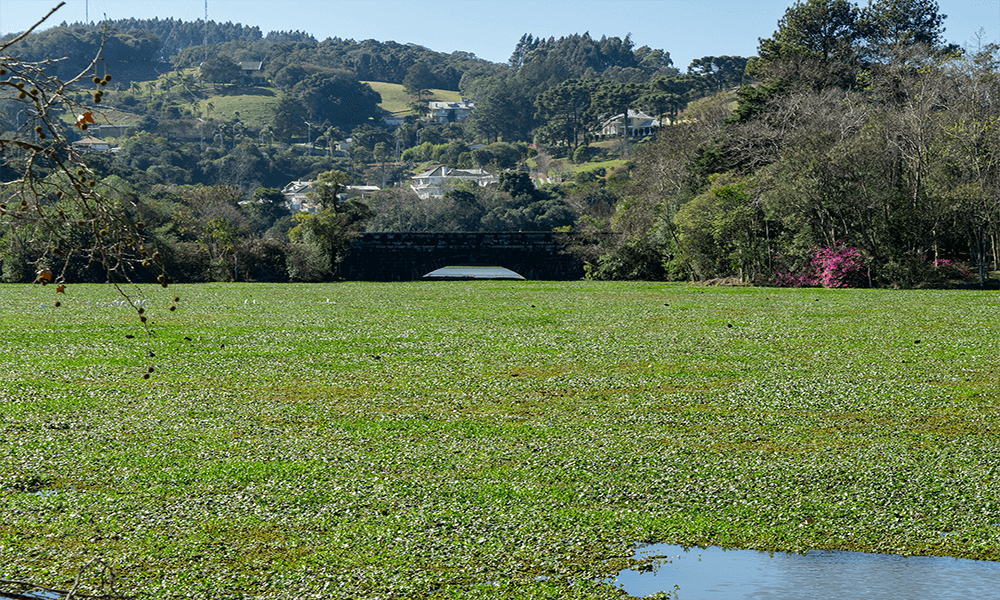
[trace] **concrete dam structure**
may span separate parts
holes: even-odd
[[[352,242],[338,270],[338,277],[345,280],[374,281],[407,281],[418,280],[432,271],[447,266],[470,265],[484,265],[505,267],[530,280],[574,280],[583,278],[583,263],[565,250],[565,235],[549,232],[453,233],[364,233]]]

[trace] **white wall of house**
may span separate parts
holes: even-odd
[[[442,165],[428,171],[412,177],[411,189],[422,199],[434,197],[441,197],[456,184],[465,181],[470,181],[481,187],[497,182],[497,178],[488,172],[481,169],[453,169]]]
[[[305,212],[314,213],[318,207],[307,195],[313,191],[313,181],[292,181],[281,190],[285,198],[285,205],[291,212]],[[379,186],[346,186],[343,193],[338,195],[340,200],[359,197],[363,200],[368,196],[380,190]]]
[[[73,143],[73,146],[81,149],[102,152],[112,150],[113,144],[95,137],[87,137]]]
[[[653,134],[660,126],[659,120],[640,111],[628,110],[629,135],[640,137]],[[622,136],[623,115],[619,114],[603,122],[600,133],[604,136]]]
[[[453,121],[459,121],[467,117],[474,109],[474,103],[464,99],[462,101],[456,102],[451,102],[433,101],[428,103],[429,112],[426,119],[442,123]],[[454,117],[450,117],[453,113]]]

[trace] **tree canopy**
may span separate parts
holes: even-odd
[[[382,97],[367,84],[359,82],[352,74],[346,71],[333,71],[314,74],[297,84],[292,90],[291,94],[305,109],[308,119],[315,127],[323,123],[349,130],[357,126],[382,117],[385,112],[377,106]]]
[[[23,180],[27,147],[35,147],[35,176],[43,208],[57,184],[59,152],[45,153],[57,129],[87,114],[86,103],[115,106],[130,122],[116,133],[118,152],[75,154],[87,176],[85,185],[116,199],[125,215],[140,215],[163,263],[190,280],[242,277],[318,279],[333,277],[343,241],[366,226],[396,230],[563,230],[578,235],[573,244],[595,277],[735,277],[757,282],[796,281],[833,281],[802,270],[839,252],[864,257],[866,282],[908,285],[933,272],[926,265],[965,258],[984,272],[999,257],[994,195],[992,87],[997,51],[988,45],[963,54],[943,43],[944,17],[933,0],[873,0],[861,7],[846,0],[798,0],[790,5],[771,36],[760,40],[758,57],[703,56],[679,71],[666,50],[637,45],[631,36],[520,37],[507,63],[493,64],[465,52],[439,53],[416,45],[372,40],[316,39],[300,32],[270,32],[231,24],[196,27],[174,21],[108,22],[103,60],[87,62],[77,74],[66,69],[95,48],[105,31],[93,25],[65,25],[6,41],[24,57],[36,56],[37,77],[82,76],[42,117],[28,89],[10,88],[0,104],[23,143],[3,164],[4,181]],[[456,188],[437,199],[419,199],[404,186],[408,177],[428,163],[493,172],[500,184]],[[3,269],[9,281],[31,277],[39,258],[51,253],[49,237],[9,224]],[[429,89],[450,89],[475,102],[470,117],[441,124],[425,119]],[[292,215],[276,190],[294,181],[316,181],[321,215]],[[115,128],[94,110],[64,133],[62,143]],[[245,61],[264,62],[263,78],[221,88],[204,82],[234,82]],[[347,182],[393,188],[362,200],[338,198]],[[403,83],[393,120],[379,106],[384,83]],[[620,118],[642,111],[662,124],[629,132]],[[77,253],[66,276],[99,277]],[[57,50],[71,56],[66,61],[46,61]],[[240,275],[241,263],[262,265]],[[619,125],[617,140],[605,133]]]
[[[215,83],[229,83],[238,78],[241,73],[240,66],[227,56],[223,54],[216,54],[201,64],[200,69],[200,75],[202,80]]]

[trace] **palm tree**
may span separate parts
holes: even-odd
[[[262,140],[266,138],[268,141],[268,147],[272,146],[274,142],[274,135],[273,131],[269,125],[264,125],[260,132],[260,136]]]
[[[329,155],[332,158],[334,155],[334,147],[336,142],[335,137],[335,129],[331,127],[326,130],[325,135],[327,143]]]

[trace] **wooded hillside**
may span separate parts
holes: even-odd
[[[282,214],[279,187],[337,172],[345,185],[375,185],[386,189],[352,205],[351,228],[388,231],[551,230],[573,233],[573,248],[588,264],[587,276],[601,278],[712,279],[782,285],[909,285],[956,282],[973,272],[984,286],[1000,252],[994,120],[990,102],[998,58],[997,47],[957,48],[942,44],[944,17],[933,0],[881,0],[862,7],[843,0],[803,0],[791,6],[753,58],[708,55],[679,70],[666,50],[640,46],[628,36],[592,38],[588,33],[545,39],[527,33],[515,41],[509,62],[497,65],[463,52],[444,53],[393,41],[317,40],[305,32],[268,32],[232,23],[127,20],[91,26],[65,24],[29,36],[7,49],[30,61],[66,53],[55,74],[66,77],[104,45],[95,77],[111,74],[93,130],[68,129],[68,141],[88,135],[104,135],[120,150],[87,158],[100,178],[114,178],[148,212],[160,244],[178,265],[195,260],[178,249],[186,242],[219,265],[266,246],[278,254],[270,278],[323,279],[336,273],[336,255],[316,250],[343,219],[333,219],[322,234],[316,217]],[[498,186],[457,185],[442,197],[420,198],[409,188],[410,177],[435,165],[492,172]],[[432,89],[448,99],[466,98],[475,106],[469,117],[427,120]],[[25,279],[42,248],[6,244],[6,279]],[[7,131],[29,131],[30,121],[16,97],[0,97]],[[201,278],[236,277],[234,268],[183,268]],[[290,270],[286,254],[317,255]],[[373,86],[386,91],[393,84],[392,110]],[[228,242],[214,251],[220,226]]]

